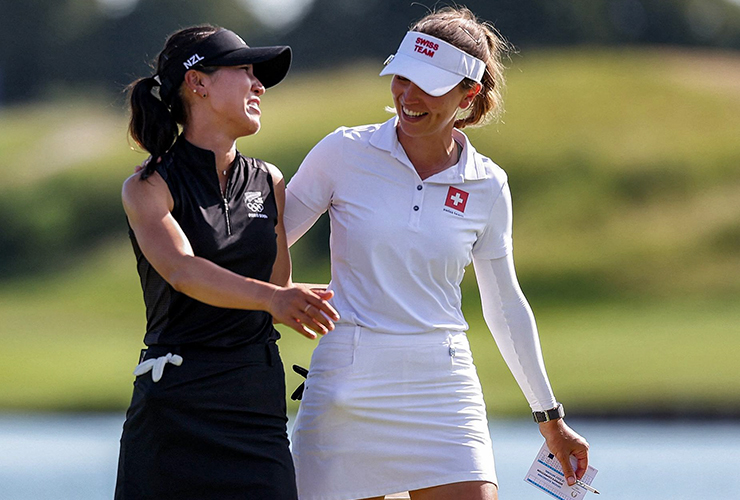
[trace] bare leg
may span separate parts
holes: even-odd
[[[462,499],[471,500],[498,500],[497,490],[497,486],[493,483],[481,481],[468,481],[443,485],[434,487],[411,491],[410,494],[412,500],[458,500]]]
[[[379,497],[375,497],[363,499],[361,500],[401,500],[405,499],[408,500],[409,498],[408,493],[400,493],[398,494],[393,494]]]
[[[403,493],[391,494],[384,496],[376,497],[361,499],[364,500],[404,500],[404,499],[408,500],[409,498],[408,493]]]

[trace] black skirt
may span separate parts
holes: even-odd
[[[182,366],[167,364],[160,382],[152,382],[152,371],[140,376],[135,381],[132,402],[127,412],[122,435],[115,498],[119,500],[165,499],[248,499],[293,500],[297,498],[294,471],[287,434],[284,372],[276,344],[268,343],[227,349],[160,346],[149,348],[141,360],[160,357],[170,352],[183,356]]]

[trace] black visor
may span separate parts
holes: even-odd
[[[291,50],[289,46],[250,47],[236,34],[229,30],[221,29],[201,41],[179,58],[168,60],[164,65],[162,72],[158,75],[161,82],[160,96],[165,103],[169,104],[173,96],[183,81],[185,73],[190,69],[209,66],[237,66],[249,64],[253,65],[254,74],[266,89],[279,83],[288,73],[291,63]]]

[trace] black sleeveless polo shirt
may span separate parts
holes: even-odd
[[[262,160],[245,157],[237,152],[224,195],[221,191],[213,152],[197,148],[181,136],[155,169],[168,185],[174,204],[172,214],[191,244],[194,254],[240,275],[268,282],[277,252],[275,227],[278,215],[271,176]],[[147,327],[144,343],[149,346],[198,344],[203,346],[228,347],[276,340],[280,335],[273,327],[271,314],[261,311],[219,308],[203,303],[175,290],[157,272],[142,254],[133,231],[129,229],[146,305]]]

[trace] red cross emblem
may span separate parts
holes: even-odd
[[[454,187],[450,186],[447,194],[445,202],[445,206],[449,207],[457,211],[464,213],[468,198],[469,193],[461,190]]]

